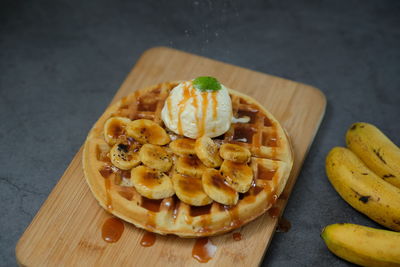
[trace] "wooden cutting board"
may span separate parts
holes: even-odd
[[[139,244],[144,232],[125,222],[125,230],[120,240],[112,244],[103,241],[101,235],[102,223],[111,216],[98,205],[84,179],[81,160],[82,152],[81,148],[17,244],[16,253],[18,264],[25,266],[238,266],[255,266],[259,265],[275,231],[278,219],[271,217],[268,213],[234,232],[241,232],[242,241],[234,241],[232,233],[210,238],[217,247],[216,255],[206,264],[197,262],[191,255],[195,239],[183,239],[173,236],[158,236],[155,244],[151,247],[143,247]],[[148,50],[143,54],[114,97],[113,102],[137,89],[165,81],[184,80],[200,76],[215,76],[228,87],[252,96],[265,106],[282,124],[287,130],[291,138],[295,155],[294,167],[285,190],[276,204],[282,213],[291,192],[304,159],[309,149],[324,114],[326,103],[325,96],[317,89],[310,86],[231,65],[164,47],[156,47]]]

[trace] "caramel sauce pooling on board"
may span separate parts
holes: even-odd
[[[118,241],[122,235],[122,234],[124,230],[124,223],[119,219],[115,217],[112,217],[107,219],[104,223],[102,227],[102,236],[103,240],[109,243],[114,243]]]
[[[201,238],[197,239],[192,250],[192,257],[196,259],[198,261],[202,263],[205,263],[212,259],[216,252],[217,248],[210,240],[209,238],[205,237],[206,238]]]
[[[151,232],[145,231],[140,242],[140,244],[144,247],[148,247],[153,246],[156,240],[156,234],[155,234]]]

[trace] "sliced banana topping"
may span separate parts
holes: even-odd
[[[178,173],[175,173],[172,178],[173,184],[174,189],[177,196],[180,200],[187,204],[195,206],[201,206],[209,204],[213,201],[204,191],[202,183],[202,179],[190,176],[183,175]]]
[[[172,166],[172,160],[170,156],[166,150],[162,147],[155,145],[150,144],[146,144],[142,146],[140,150],[139,155],[141,162],[147,166],[154,169],[165,172],[169,170]]]
[[[197,139],[195,143],[195,148],[196,154],[198,157],[203,163],[205,166],[213,168],[218,167],[222,164],[222,160],[220,156],[219,157],[218,146],[215,142],[214,144],[213,140],[209,137],[205,136],[202,137]]]
[[[226,180],[229,185],[237,191],[241,193],[247,192],[250,188],[253,180],[253,173],[251,168],[245,163],[239,163],[227,160],[225,160],[222,164],[220,169],[223,176],[227,178]]]
[[[136,190],[143,196],[152,199],[161,199],[170,197],[174,195],[174,190],[172,182],[169,176],[161,172],[142,165],[134,168],[131,172],[131,181]]]
[[[170,149],[171,147],[172,152],[180,156],[183,156],[192,155],[196,154],[195,147],[195,140],[186,138],[183,138],[172,141],[169,145]]]
[[[251,155],[250,151],[246,148],[235,144],[222,144],[219,151],[221,157],[225,160],[227,160],[240,163],[245,163],[249,160]]]
[[[238,193],[231,187],[229,185],[219,171],[214,169],[209,168],[204,171],[202,176],[202,180],[203,188],[206,193],[209,197],[215,201],[225,205],[233,205],[237,204],[238,200]]]
[[[134,167],[138,165],[140,162],[138,150],[138,148],[134,145],[131,146],[123,144],[115,144],[111,149],[109,153],[110,153],[110,158],[113,165],[120,169],[125,170],[129,170]]]
[[[193,176],[199,178],[201,178],[203,172],[206,168],[205,166],[197,156],[193,155],[194,156],[186,156],[180,157],[176,160],[175,165],[176,163],[176,170],[180,173],[186,175]]]
[[[132,137],[139,142],[143,144],[149,143],[156,145],[164,145],[170,143],[170,138],[166,132],[161,126],[154,122],[150,120],[144,119],[139,119],[130,122],[126,127],[127,135]]]
[[[105,140],[108,144],[113,145],[121,141],[125,138],[126,138],[126,127],[131,121],[130,119],[122,117],[111,117],[105,122],[104,127],[104,136]]]

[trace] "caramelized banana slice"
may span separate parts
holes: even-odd
[[[206,167],[205,166],[197,157],[198,156],[192,155],[194,156],[187,156],[179,157],[176,161],[176,170],[180,173],[186,175],[193,176],[199,178],[201,178],[202,174]]]
[[[113,145],[117,143],[126,136],[126,127],[131,121],[130,119],[122,117],[111,117],[105,122],[104,127],[104,136],[105,140],[108,144]]]
[[[172,161],[169,154],[167,152],[164,148],[156,145],[148,144],[144,144],[140,150],[139,155],[140,161],[144,163],[147,166],[154,169],[165,172],[169,170],[170,169],[172,165]]]
[[[225,205],[233,205],[237,204],[238,200],[238,193],[226,182],[224,178],[218,170],[213,169],[209,168],[211,169],[207,169],[203,172],[202,179],[203,189],[209,197],[215,201]]]
[[[144,119],[139,119],[130,122],[126,127],[127,135],[132,137],[139,142],[143,144],[149,143],[156,145],[164,145],[170,143],[170,138],[164,129],[156,123],[150,120]]]
[[[169,145],[169,146],[173,153],[178,155],[181,156],[193,155],[196,154],[195,147],[195,140],[186,138],[182,138],[172,141]]]
[[[209,204],[213,201],[203,190],[202,180],[198,178],[190,176],[186,176],[178,173],[175,173],[172,178],[173,184],[174,189],[177,196],[180,200],[187,204],[195,206],[201,206]]]
[[[229,185],[237,191],[241,193],[245,193],[250,189],[253,179],[253,173],[251,168],[245,163],[239,163],[227,160],[225,160],[222,164],[220,169],[222,173],[222,175],[226,177]]]
[[[138,148],[136,147],[131,146],[123,144],[115,144],[111,149],[109,153],[110,153],[110,158],[113,165],[120,169],[125,170],[129,170],[134,167],[138,165],[140,162],[138,150]]]
[[[218,167],[222,164],[222,160],[218,152],[218,145],[214,143],[212,139],[210,137],[204,136],[202,137],[197,139],[195,143],[195,148],[196,154],[198,157],[203,163],[205,166],[213,168]]]
[[[172,182],[169,176],[161,172],[142,165],[135,168],[131,170],[131,181],[133,185],[140,195],[152,199],[161,199],[170,197],[174,195],[174,191]]]
[[[220,150],[219,152],[221,157],[225,160],[227,160],[240,163],[247,163],[251,155],[250,151],[246,148],[235,144],[224,144],[220,146]]]

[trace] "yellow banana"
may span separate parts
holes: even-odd
[[[328,178],[336,190],[346,202],[347,202],[354,208],[378,223],[396,231],[400,231],[400,189],[384,181],[364,165],[364,164],[353,152],[346,148],[336,147],[331,150],[326,159],[326,170]]]
[[[329,250],[336,255],[350,262],[364,266],[400,266],[400,233],[385,230],[381,230],[353,224],[332,224],[324,228],[321,235]]]
[[[346,137],[346,141],[347,145],[369,168],[386,181],[400,188],[400,149],[376,127],[367,123],[358,122],[352,125],[347,132]]]

